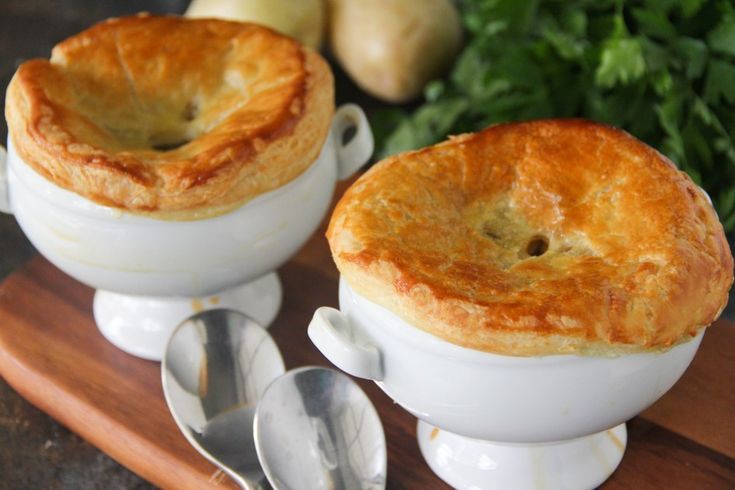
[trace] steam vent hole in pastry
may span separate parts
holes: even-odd
[[[529,256],[533,256],[535,257],[543,255],[548,249],[549,244],[547,238],[539,235],[540,236],[534,236],[529,242],[526,248],[526,252]]]
[[[506,269],[519,261],[535,257],[540,257],[549,251],[550,241],[547,234],[528,225],[523,217],[513,210],[517,206],[506,198],[489,205],[481,205],[480,214],[493,214],[491,218],[486,220],[482,228],[482,234],[502,250],[503,259]],[[555,248],[554,252],[569,252],[572,248],[571,244],[565,244]],[[582,252],[581,247],[579,246],[577,252]]]
[[[510,248],[518,248],[518,257],[522,259],[532,257],[540,257],[548,251],[549,247],[549,239],[545,236],[541,234],[532,235],[530,238],[524,241],[513,240],[512,236],[504,236],[505,234],[497,230],[495,226],[489,224],[485,226],[484,233],[486,237],[492,240],[501,247]],[[566,250],[570,247],[565,247],[562,251]]]

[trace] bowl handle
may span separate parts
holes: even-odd
[[[0,145],[0,212],[12,214],[10,206],[7,173],[6,165],[7,155],[5,148]]]
[[[332,124],[332,131],[337,145],[338,179],[345,180],[351,176],[370,159],[374,148],[373,136],[366,116],[362,109],[355,104],[346,104],[339,107],[335,113]],[[342,141],[344,134],[350,127],[355,127],[355,134],[346,142]]]
[[[343,313],[336,309],[328,307],[321,307],[316,310],[308,328],[308,335],[317,348],[334,364],[341,370],[358,377],[379,381],[383,379],[383,371],[380,353],[376,347],[362,342],[356,338],[354,327]]]

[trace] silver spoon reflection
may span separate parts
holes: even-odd
[[[243,314],[232,310],[216,309],[200,313],[184,321],[172,334],[162,360],[162,381],[165,398],[175,421],[187,439],[201,455],[219,467],[242,487],[247,489],[270,488],[258,461],[253,439],[253,420],[259,399],[271,382],[284,373],[285,367],[279,350],[267,331]]]
[[[350,489],[361,490],[385,488],[386,475],[386,444],[381,422],[375,409],[366,395],[348,376],[330,369],[314,367],[307,367],[289,371],[271,384],[260,400],[255,420],[255,443],[261,463],[270,483],[276,488],[284,490]]]
[[[244,314],[231,310],[219,309],[202,312],[184,321],[172,334],[162,360],[162,381],[165,398],[175,421],[187,439],[201,455],[219,467],[245,489],[252,489],[307,490],[328,489],[363,490],[384,488],[386,473],[386,446],[382,426],[376,411],[365,394],[349,377],[330,369],[312,367],[293,370],[286,373],[280,352],[268,332]]]

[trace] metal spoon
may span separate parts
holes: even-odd
[[[178,326],[169,340],[162,361],[162,381],[165,398],[175,421],[187,439],[201,455],[219,467],[245,489],[270,488],[258,461],[253,439],[253,421],[258,401],[270,383],[286,370],[277,346],[268,333],[253,320],[241,313],[232,310],[216,309],[200,313],[188,319]]]
[[[269,386],[259,402],[254,424],[255,442],[259,459],[271,484],[280,490],[355,489],[384,489],[386,477],[386,447],[383,429],[377,413],[367,396],[348,376],[330,369],[314,367],[306,367],[290,371],[277,379]]]

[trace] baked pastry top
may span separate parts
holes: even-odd
[[[374,166],[347,190],[334,212],[327,233],[334,260],[347,283],[357,293],[386,308],[413,325],[450,342],[473,349],[506,355],[529,356],[560,354],[613,355],[665,348],[688,339],[716,319],[724,308],[733,279],[733,259],[722,228],[706,194],[665,157],[623,131],[583,120],[547,120],[494,126],[478,133],[459,136],[435,146],[391,157]]]
[[[316,159],[328,134],[334,109],[333,82],[330,68],[320,55],[289,38],[261,26],[210,19],[194,19],[143,14],[107,20],[54,46],[50,60],[36,59],[25,62],[18,69],[9,86],[6,101],[6,117],[14,147],[24,161],[55,184],[99,203],[137,213],[176,219],[195,219],[225,212],[296,178]]]

